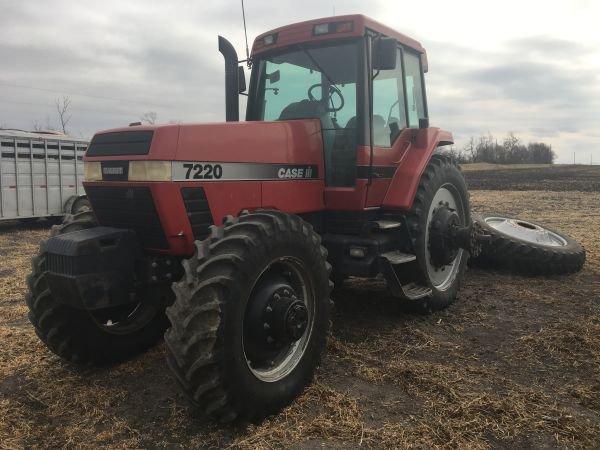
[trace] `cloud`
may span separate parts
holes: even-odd
[[[543,36],[533,36],[528,38],[508,40],[496,49],[485,52],[479,49],[440,42],[434,42],[428,47],[441,56],[428,75],[428,93],[431,114],[434,122],[454,131],[458,147],[464,145],[466,138],[491,132],[500,138],[508,132],[514,132],[526,140],[543,140],[553,145],[562,162],[572,161],[572,151],[588,152],[600,150],[600,141],[596,132],[600,116],[600,81],[597,68],[578,64],[593,54],[589,46],[575,42]],[[582,145],[582,141],[588,142],[587,147]]]
[[[160,121],[216,121],[224,119],[223,61],[217,50],[216,36],[221,33],[233,42],[241,58],[245,50],[239,2],[166,2],[105,0],[97,3],[70,0],[2,2],[2,26],[0,30],[0,59],[4,62],[0,76],[0,124],[28,129],[33,123],[55,118],[54,99],[65,94],[73,98],[73,131],[88,137],[99,129],[125,125],[149,110],[157,111]],[[491,7],[458,0],[453,4],[417,2],[401,6],[380,0],[366,3],[356,0],[330,2],[321,0],[279,1],[254,0],[245,2],[250,47],[256,34],[293,22],[331,15],[335,3],[337,14],[362,12],[420,40],[428,50],[430,71],[426,76],[431,123],[453,131],[459,147],[469,137],[492,132],[500,137],[512,130],[524,139],[548,141],[567,161],[573,153],[597,149],[600,162],[600,137],[597,126],[600,115],[600,38],[584,31],[594,15],[592,7],[545,7],[543,20],[532,21],[526,17],[536,9],[516,0],[493,8],[496,19],[475,20],[463,10],[482,15]],[[509,11],[520,6],[523,13],[516,16]],[[435,8],[438,14],[425,14]]]

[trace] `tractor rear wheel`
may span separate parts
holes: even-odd
[[[311,226],[298,217],[276,211],[259,211],[243,214],[237,218],[229,216],[221,227],[213,226],[209,237],[201,242],[197,241],[195,255],[183,263],[186,275],[172,286],[177,299],[166,311],[172,325],[165,335],[169,365],[182,389],[193,405],[204,415],[226,423],[235,419],[259,421],[286,406],[310,383],[324,348],[329,325],[331,283],[328,278],[332,267],[327,263],[327,252],[320,244],[320,239]]]
[[[26,302],[29,308],[28,318],[35,328],[36,334],[51,351],[67,361],[78,364],[105,364],[125,360],[145,350],[160,339],[167,325],[164,309],[172,294],[168,289],[153,293],[146,293],[148,297],[144,298],[144,302],[112,308],[103,309],[92,312],[67,306],[54,297],[50,291],[45,276],[45,243],[42,242],[39,254],[32,258],[32,272],[27,278],[29,292],[26,296]],[[65,221],[60,225],[55,225],[51,231],[51,236],[73,232],[98,226],[92,211],[87,210],[76,214],[66,216]]]
[[[416,300],[404,300],[402,304],[407,310],[427,313],[442,309],[450,305],[456,298],[466,267],[468,256],[467,250],[446,248],[441,252],[436,250],[436,244],[433,240],[434,228],[439,225],[439,218],[455,215],[458,226],[466,226],[470,224],[469,195],[463,175],[457,165],[447,156],[437,154],[432,157],[421,178],[412,208],[407,217],[407,221],[411,240],[419,268],[418,282],[432,290],[430,295]]]
[[[521,219],[506,217],[494,214],[484,214],[475,219],[486,235],[490,236],[490,240],[483,245],[481,254],[472,261],[472,265],[484,267],[494,267],[528,275],[553,275],[578,272],[583,267],[586,257],[586,253],[583,247],[577,241],[563,233],[549,229],[539,224]]]

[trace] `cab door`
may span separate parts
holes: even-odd
[[[407,132],[409,125],[406,110],[406,98],[405,79],[403,75],[403,51],[398,45],[395,68],[386,70],[371,70],[371,102],[373,155],[371,173],[371,181],[368,187],[366,202],[366,207],[373,207],[380,206],[395,171],[410,141],[411,133]],[[368,164],[365,169],[369,170]]]

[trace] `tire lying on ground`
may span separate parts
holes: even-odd
[[[500,268],[529,275],[552,275],[577,272],[582,269],[586,256],[584,248],[576,241],[563,233],[549,229],[539,224],[525,220],[492,214],[474,216],[474,220],[490,238],[483,245],[481,253],[478,257],[472,258],[470,262],[472,266]]]

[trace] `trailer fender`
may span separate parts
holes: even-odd
[[[452,133],[433,127],[418,130],[408,148],[402,158],[389,186],[383,201],[382,206],[385,208],[405,210],[409,210],[412,206],[417,189],[422,175],[436,149],[441,146],[454,144]]]

